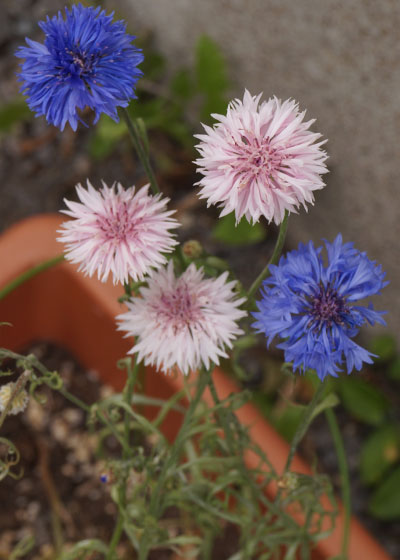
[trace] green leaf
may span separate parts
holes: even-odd
[[[32,115],[32,114],[24,99],[22,98],[6,104],[0,107],[0,132],[8,132],[12,127],[12,126],[18,122],[29,119]]]
[[[35,538],[31,535],[27,535],[21,539],[14,548],[9,556],[9,560],[16,560],[19,558],[26,558],[27,554],[31,551],[35,544]]]
[[[395,358],[395,359],[391,364],[387,372],[390,378],[394,380],[400,380],[400,358],[399,356]]]
[[[127,129],[125,123],[121,122],[117,123],[112,120],[107,116],[103,115],[94,131],[94,133],[89,144],[89,152],[92,158],[99,160],[107,156],[112,153],[120,139],[127,134]]]
[[[394,462],[399,459],[399,445],[400,441],[399,436],[399,428],[394,425],[386,425],[381,428],[373,432],[372,434],[364,444],[361,453],[360,473],[362,479],[365,484],[372,484],[377,482]]]
[[[278,432],[288,441],[292,440],[302,417],[305,407],[300,405],[288,405],[279,417],[275,422],[275,426]]]
[[[106,555],[108,551],[108,547],[104,543],[98,539],[87,539],[81,541],[76,544],[67,552],[62,554],[61,560],[73,560],[79,557],[82,557],[82,552],[98,552]]]
[[[394,358],[396,354],[396,342],[393,336],[389,334],[385,334],[376,337],[372,340],[371,345],[370,351],[378,356],[377,361],[383,362],[387,362]]]
[[[152,81],[156,81],[161,78],[164,72],[166,65],[166,61],[165,57],[158,53],[150,49],[147,45],[143,45],[146,50],[146,54],[143,61],[140,65],[140,69],[142,70],[143,74],[147,80]],[[140,79],[138,82],[138,90],[142,86],[140,85]]]
[[[323,411],[329,408],[332,408],[338,405],[340,401],[338,396],[334,393],[329,393],[315,408],[311,416],[310,421],[310,422]]]
[[[206,36],[201,36],[198,41],[196,47],[196,55],[195,70],[198,90],[205,95],[204,105],[201,112],[201,118],[206,121],[210,120],[211,113],[225,113],[227,104],[226,94],[229,84],[227,76],[226,65],[222,54],[218,46],[213,40]]]
[[[266,230],[259,222],[252,225],[244,218],[235,226],[235,216],[233,212],[219,219],[213,231],[213,236],[216,240],[232,246],[240,246],[252,244],[259,242],[265,239],[266,235]]]
[[[382,424],[385,419],[389,404],[382,392],[365,381],[361,379],[353,377],[346,378],[339,385],[343,406],[356,418],[368,424],[376,426]]]
[[[399,467],[391,473],[382,483],[373,494],[369,506],[369,510],[371,514],[380,519],[385,520],[390,520],[400,518],[400,467]]]
[[[175,97],[185,100],[189,100],[194,94],[195,88],[190,74],[188,70],[184,69],[180,69],[173,77],[170,84],[171,92]]]

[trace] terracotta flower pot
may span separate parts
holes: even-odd
[[[116,361],[123,356],[132,345],[132,341],[123,338],[115,328],[115,316],[124,309],[116,300],[121,294],[121,288],[110,283],[104,284],[84,276],[68,263],[64,262],[30,279],[0,302],[0,320],[12,323],[13,327],[1,326],[1,346],[12,349],[18,349],[34,340],[44,339],[53,341],[70,350],[84,366],[96,370],[102,380],[118,390],[124,386],[125,374],[116,368]],[[60,253],[63,246],[56,242],[56,231],[63,219],[58,215],[42,215],[27,219],[13,226],[0,237],[0,289],[10,281],[29,268]],[[239,420],[249,426],[250,435],[264,451],[277,471],[282,473],[288,453],[288,445],[275,431],[255,407],[247,403],[237,413]],[[353,516],[351,523],[349,560],[390,560],[389,556]],[[181,377],[164,376],[149,369],[146,375],[146,392],[152,396],[166,398],[183,387]],[[317,544],[312,557],[319,560],[332,558],[339,554],[343,524],[341,506],[335,529],[330,536]],[[213,374],[219,397],[224,398],[237,389],[233,381],[217,368]],[[181,417],[176,413],[171,413],[162,428],[166,436],[172,440],[179,428]],[[296,456],[291,468],[295,471],[310,474],[311,468]],[[255,466],[258,459],[250,453],[244,458],[249,466]],[[273,496],[276,488],[268,488],[267,492]],[[211,397],[207,392],[204,398],[211,402]]]

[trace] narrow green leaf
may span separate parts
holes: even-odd
[[[388,369],[388,374],[391,379],[396,380],[400,380],[400,356],[397,356],[391,364]]]
[[[376,517],[383,520],[391,520],[400,518],[400,467],[399,467],[391,473],[382,483],[377,489],[370,500],[369,509],[370,513]]]
[[[353,377],[349,377],[339,384],[340,392],[342,398],[342,402],[346,409],[356,418],[368,424],[378,426],[384,422],[389,404],[382,392],[365,381],[361,379]]]
[[[196,66],[195,68],[198,86],[200,90],[210,95],[219,95],[225,92],[229,85],[226,69],[226,65],[223,56],[219,47],[210,37],[203,35],[198,40],[196,47]]]
[[[194,94],[195,89],[194,86],[193,81],[189,72],[187,69],[179,69],[172,79],[170,86],[172,94],[176,97],[181,99],[186,100],[190,99]]]
[[[0,132],[7,132],[11,129],[13,125],[24,120],[26,120],[32,117],[32,113],[26,103],[25,99],[21,98],[6,104],[0,107]]]
[[[229,86],[224,58],[217,44],[207,36],[203,36],[199,38],[196,48],[196,59],[195,70],[198,90],[203,93],[205,97],[201,115],[202,120],[209,121],[210,117],[213,113],[225,113],[227,104],[226,93]]]
[[[299,424],[304,411],[304,407],[296,405],[297,406],[288,405],[279,417],[275,422],[275,426],[278,432],[288,441],[292,440]]]
[[[360,472],[362,480],[367,484],[372,484],[377,482],[394,462],[398,460],[400,456],[399,442],[400,443],[398,426],[392,425],[386,425],[374,431],[364,444],[361,453]]]
[[[378,356],[377,360],[382,362],[386,362],[394,358],[396,354],[396,342],[392,334],[385,334],[376,337],[372,340],[370,349],[372,353]]]
[[[219,219],[213,231],[213,237],[219,241],[229,245],[238,246],[253,244],[261,241],[266,238],[266,230],[259,222],[252,225],[244,217],[236,226],[235,214],[231,213]]]
[[[103,115],[95,128],[89,144],[89,152],[92,158],[99,160],[106,157],[112,153],[120,139],[126,135],[127,135],[127,130],[124,122],[116,123],[107,116]]]
[[[108,547],[101,541],[97,539],[87,539],[81,541],[76,544],[66,553],[61,556],[62,560],[73,560],[78,557],[81,557],[82,552],[98,552],[106,555],[108,551]]]
[[[329,393],[315,408],[312,415],[310,419],[310,422],[317,416],[326,409],[335,407],[336,406],[340,403],[340,401],[338,397],[335,393]]]

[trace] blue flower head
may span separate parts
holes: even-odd
[[[257,304],[259,311],[253,314],[257,320],[253,326],[266,335],[268,346],[276,335],[283,341],[277,346],[284,350],[285,360],[293,363],[293,370],[303,373],[308,369],[314,369],[322,381],[328,374],[336,377],[345,363],[348,375],[354,368],[360,370],[364,361],[371,364],[373,355],[352,340],[364,322],[386,324],[381,316],[382,312],[375,311],[371,303],[366,306],[356,305],[358,301],[378,293],[388,283],[383,281],[385,274],[380,266],[353,247],[353,243],[343,243],[340,233],[332,244],[325,241],[327,256],[325,264],[322,255],[323,247],[315,248],[311,241],[306,246],[301,243],[297,249],[280,258],[279,265],[270,267],[270,275],[263,283],[262,298]]]
[[[88,106],[95,111],[95,124],[103,112],[118,121],[117,107],[126,107],[131,98],[135,98],[134,87],[142,73],[137,67],[143,60],[142,51],[132,44],[134,37],[125,32],[126,26],[122,21],[112,22],[113,14],[108,15],[99,8],[84,7],[80,4],[73,6],[71,10],[65,7],[65,19],[61,13],[38,24],[45,33],[44,45],[26,38],[27,46],[20,47],[16,53],[17,57],[25,59],[21,66],[21,71],[18,75],[23,84],[20,90],[28,96],[28,106],[39,116],[44,115],[48,122],[63,130],[67,121],[75,131],[79,120],[83,123],[78,112]]]

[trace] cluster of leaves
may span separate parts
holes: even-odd
[[[360,460],[360,473],[362,481],[371,488],[372,492],[369,505],[369,510],[372,515],[383,520],[400,519],[400,419],[398,415],[398,401],[396,404],[396,391],[390,398],[387,390],[383,391],[363,380],[353,379],[351,383],[347,379],[342,390],[342,396],[343,404],[354,417],[371,428],[371,432],[362,446]],[[381,372],[388,386],[395,387],[400,381],[400,356],[397,351],[394,338],[390,335],[382,335],[372,340],[371,351],[378,356],[374,369]]]
[[[369,382],[366,376],[356,376],[341,377],[339,381],[328,379],[327,388],[336,404],[340,402],[344,409],[356,420],[370,429],[368,437],[362,444],[359,463],[359,473],[361,481],[371,489],[369,512],[374,516],[383,520],[400,519],[400,419],[397,412],[396,392],[389,395],[389,391]],[[266,380],[253,399],[283,437],[291,441],[300,421],[305,407],[292,400],[293,383],[291,370],[289,382],[282,381],[282,367],[280,361],[269,356],[265,364]],[[386,385],[395,386],[400,380],[400,357],[396,350],[395,339],[390,335],[377,336],[372,342],[370,350],[377,356],[374,371],[381,372]],[[298,380],[294,393],[312,393],[312,388],[307,379]],[[279,391],[283,399],[275,398]]]
[[[313,544],[327,534],[327,526],[332,527],[336,513],[329,480],[321,475],[307,476],[289,472],[280,478],[265,455],[250,439],[246,428],[239,423],[234,413],[250,398],[249,392],[245,391],[220,400],[213,389],[211,377],[208,372],[201,372],[203,378],[194,380],[193,386],[202,385],[194,397],[190,386],[165,401],[145,396],[140,389],[141,374],[134,373],[130,359],[123,359],[120,365],[127,369],[129,382],[123,393],[112,395],[93,405],[83,405],[87,413],[89,429],[98,435],[98,457],[105,463],[110,494],[118,507],[117,535],[123,532],[140,558],[146,558],[151,550],[168,549],[187,558],[211,558],[216,538],[227,525],[234,525],[237,536],[237,550],[231,554],[230,560],[241,560],[253,558],[276,559],[281,557],[282,546],[287,551],[285,559],[308,558]],[[38,386],[45,383],[70,398],[58,375],[49,371],[33,356],[26,357],[0,349],[0,356],[14,358],[23,369],[29,368],[32,383]],[[71,548],[60,551],[60,558],[67,560],[86,558],[88,554],[96,552],[107,558],[113,558],[112,545],[94,539],[80,542]],[[161,428],[171,420],[171,414],[184,415],[183,423],[173,443],[169,443]],[[121,458],[107,457],[104,439],[114,437],[121,448]],[[207,407],[199,398],[208,383],[215,403]],[[257,468],[247,469],[243,458],[248,451],[258,458]],[[271,500],[265,490],[273,482],[281,488],[277,500]],[[327,511],[318,499],[326,493],[331,497],[332,507]],[[288,512],[297,510],[304,520],[301,527]],[[18,557],[20,547],[26,548],[27,544],[21,542],[14,558]],[[185,398],[189,398],[189,409],[184,406]]]

